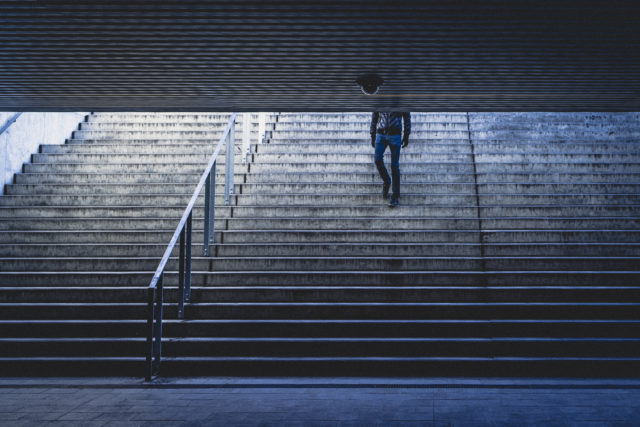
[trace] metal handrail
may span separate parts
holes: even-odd
[[[0,127],[0,134],[4,133],[23,113],[21,112],[15,114],[6,121],[2,127]]]
[[[191,242],[193,209],[203,187],[205,186],[204,254],[209,257],[209,246],[215,242],[214,234],[215,174],[217,157],[225,140],[227,144],[225,171],[225,204],[229,204],[230,196],[233,192],[234,132],[236,113],[232,113],[230,120],[214,151],[202,176],[187,206],[147,289],[147,328],[146,351],[146,368],[145,379],[149,382],[153,376],[158,374],[161,361],[162,323],[164,296],[164,270],[179,237],[180,243],[178,310],[179,319],[184,317],[184,303],[190,299],[191,271]]]

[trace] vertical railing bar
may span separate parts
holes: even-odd
[[[211,176],[215,176],[215,161],[214,166],[212,170],[207,177],[205,183],[205,201],[204,224],[204,256],[209,256],[209,245],[210,223],[210,218],[211,214],[210,209],[210,200],[209,202],[210,194],[210,186]]]
[[[179,278],[178,301],[178,318],[184,318],[184,310],[185,288],[185,255],[186,231],[186,226],[182,226],[184,227],[180,233],[179,252]]]
[[[146,341],[146,367],[145,380],[150,381],[153,375],[153,351],[154,343],[153,345],[154,331],[154,308],[156,288],[147,288],[147,323],[146,328],[147,332]]]
[[[217,161],[214,161],[212,171],[210,178],[211,183],[210,188],[211,193],[209,197],[209,209],[210,213],[209,218],[209,233],[208,237],[210,245],[215,243],[215,208],[216,186],[216,177],[215,170],[216,172]]]
[[[231,148],[230,160],[228,174],[228,180],[231,194],[235,194],[235,184],[234,186],[235,181],[234,177],[235,161],[235,118],[229,130],[229,144]]]
[[[215,215],[216,173],[217,157],[224,141],[223,137],[221,137],[207,167],[209,171],[204,172],[174,233],[155,272],[147,292],[147,314],[145,359],[146,359],[145,380],[149,381],[159,373],[162,357],[162,342],[164,287],[164,273],[178,239],[180,240],[179,279],[179,312],[184,313],[184,301],[190,299],[192,265],[192,249],[193,209],[198,200],[202,187],[205,186],[205,202],[204,247],[205,255],[209,255],[210,244],[215,243]],[[234,140],[235,112],[225,131],[228,145]],[[231,158],[234,159],[234,146],[231,150]],[[230,166],[233,167],[233,159]]]
[[[191,276],[192,254],[192,223],[193,211],[191,211],[188,217],[186,228],[186,257],[185,280],[185,301],[190,301],[191,289]]]
[[[224,199],[225,205],[229,205],[230,203],[231,185],[230,187],[229,177],[232,165],[233,159],[233,148],[231,145],[231,136],[229,131],[226,138],[226,149],[225,172],[225,195]]]
[[[163,296],[164,274],[163,272],[158,279],[155,309],[155,329],[154,333],[155,337],[154,354],[154,371],[155,373],[159,372],[161,361],[162,330],[163,310]]]

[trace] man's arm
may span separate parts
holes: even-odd
[[[402,141],[402,146],[405,147],[408,145],[409,136],[411,131],[411,121],[410,112],[403,112],[402,114],[404,125],[404,133]]]
[[[372,147],[375,147],[375,141],[377,126],[378,121],[379,117],[379,113],[377,112],[373,112],[371,121],[370,130],[371,141]]]

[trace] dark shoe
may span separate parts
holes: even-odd
[[[383,192],[382,194],[384,199],[387,199],[389,196],[389,192],[391,184],[392,183],[385,182],[383,185]]]
[[[389,203],[389,207],[393,208],[399,205],[398,200],[397,198],[392,198],[390,202]]]

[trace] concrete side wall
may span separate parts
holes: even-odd
[[[87,113],[83,112],[73,113],[33,113],[23,113],[0,137],[0,195],[4,190],[4,186],[12,181],[14,174],[21,170],[23,163],[28,162],[31,154],[37,152],[39,144],[63,144]],[[0,127],[13,116],[15,112],[0,112]]]

